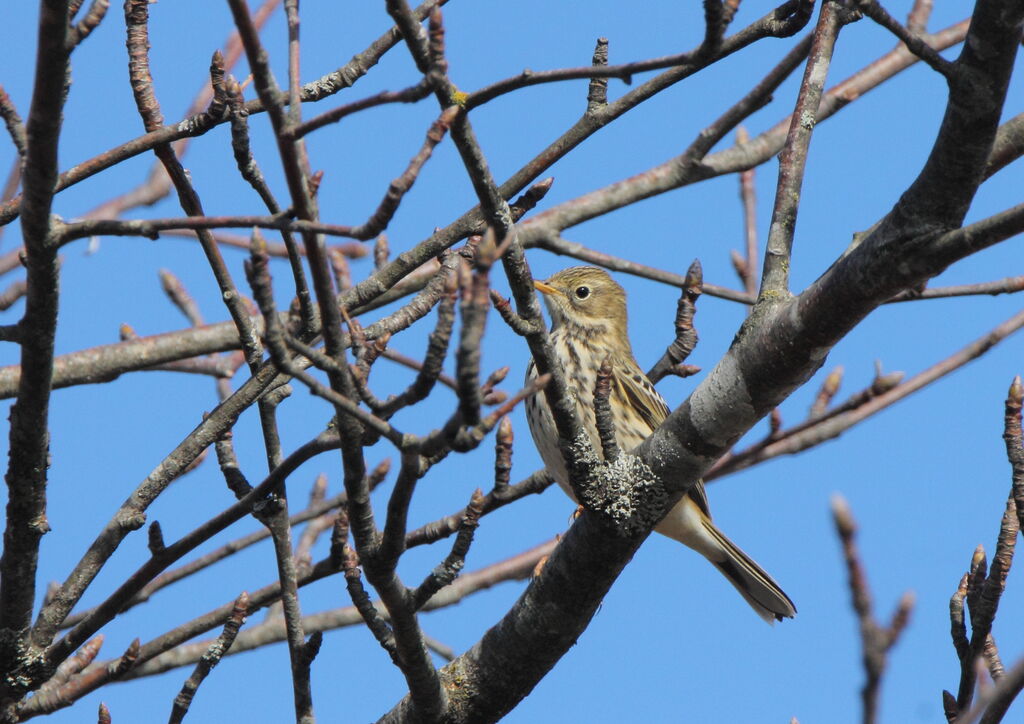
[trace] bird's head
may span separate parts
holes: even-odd
[[[625,290],[603,270],[593,267],[583,266],[569,268],[558,272],[543,282],[535,281],[534,285],[542,294],[552,317],[553,328],[558,328],[562,326],[579,328],[581,332],[590,335],[602,335],[609,334],[621,340],[627,340],[627,319]]]

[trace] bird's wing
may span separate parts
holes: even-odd
[[[647,378],[635,365],[633,369],[625,368],[620,370],[614,377],[628,402],[649,428],[648,434],[656,429],[668,415],[670,411],[666,403]]]
[[[703,480],[697,480],[695,484],[688,490],[688,496],[699,508],[710,522],[711,516],[709,505]]]
[[[628,368],[621,369],[619,374],[614,375],[615,380],[630,404],[650,429],[648,434],[656,429],[670,413],[669,407],[650,381],[637,366],[633,365],[632,369]],[[699,480],[688,490],[688,496],[708,519],[712,518],[703,481]]]

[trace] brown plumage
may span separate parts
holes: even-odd
[[[598,370],[606,357],[611,360],[612,380],[609,401],[619,448],[629,451],[638,445],[657,428],[669,413],[668,406],[634,360],[628,336],[625,292],[605,271],[592,267],[575,267],[560,271],[544,282],[534,282],[542,294],[552,317],[551,341],[558,361],[562,364],[570,390],[577,401],[577,411],[599,455],[601,448],[595,422],[593,393]],[[703,482],[698,481],[655,529],[697,551],[719,569],[757,613],[769,623],[796,615],[796,608],[776,582],[712,523]],[[542,393],[527,400],[527,414],[533,438],[549,472],[572,498],[565,465],[557,445],[557,433],[547,404]],[[528,378],[536,374],[532,360],[527,373]]]

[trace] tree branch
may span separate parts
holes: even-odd
[[[809,55],[786,140],[779,158],[779,173],[772,218],[767,241],[761,282],[760,299],[777,301],[789,295],[789,275],[792,262],[791,255],[798,208],[808,151],[836,40],[843,23],[843,6],[833,0],[823,0]]]
[[[69,0],[44,0],[40,4],[36,68],[31,105],[25,131],[26,138],[21,209],[27,283],[24,314],[18,327],[32,332],[20,339],[21,353],[17,400],[10,411],[9,462],[5,477],[8,495],[3,551],[0,561],[0,626],[5,632],[0,658],[7,672],[27,663],[12,647],[24,636],[31,622],[40,539],[50,529],[46,519],[46,494],[49,442],[48,422],[58,305],[59,264],[52,240],[51,213],[58,162],[58,144],[69,75]],[[38,671],[15,685],[5,684],[0,692],[1,703],[19,699]]]

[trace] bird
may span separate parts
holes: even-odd
[[[552,321],[550,339],[557,363],[563,369],[570,392],[577,403],[577,413],[599,456],[602,450],[595,420],[594,393],[596,379],[603,362],[609,359],[611,370],[609,402],[617,446],[626,452],[636,447],[656,429],[670,412],[667,404],[635,361],[628,336],[626,292],[607,272],[594,266],[569,267],[533,285],[543,296]],[[760,617],[769,623],[793,617],[797,611],[792,601],[770,575],[720,531],[712,521],[703,481],[697,481],[654,529],[700,553],[719,570]],[[566,467],[558,446],[558,436],[550,409],[542,393],[526,399],[526,412],[532,436],[549,474],[574,501]],[[526,374],[528,382],[538,374],[532,359]]]

